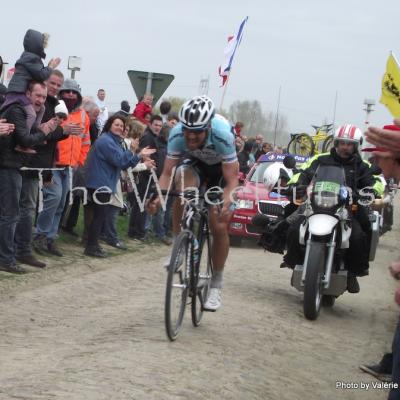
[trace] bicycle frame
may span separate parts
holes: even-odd
[[[194,247],[194,240],[198,241],[197,245],[201,246],[200,240],[203,232],[200,231],[200,228],[204,230],[205,237],[209,236],[208,208],[204,201],[204,197],[200,196],[196,197],[192,197],[190,194],[183,196],[186,202],[184,208],[181,221],[181,228],[189,233],[191,239],[190,250],[191,255],[190,258],[195,271],[196,281],[198,277],[198,271],[201,260],[201,253],[197,255],[197,260],[195,260]],[[197,232],[194,231],[194,223],[198,221],[199,227]],[[197,285],[197,282],[193,282]]]

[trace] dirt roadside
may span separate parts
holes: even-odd
[[[232,248],[227,265],[222,309],[216,313],[206,313],[200,327],[192,328],[188,312],[181,333],[176,342],[170,343],[165,336],[163,316],[164,290],[166,274],[161,265],[168,252],[167,246],[142,246],[134,253],[114,257],[106,261],[90,259],[76,254],[58,259],[51,258],[51,268],[17,277],[0,273],[0,399],[67,399],[71,400],[152,399],[334,399],[386,399],[388,391],[380,389],[336,389],[337,381],[356,384],[378,382],[358,369],[360,363],[378,361],[384,351],[389,350],[398,310],[393,301],[395,283],[387,272],[387,264],[399,255],[399,228],[383,236],[370,276],[361,279],[361,293],[357,295],[344,294],[331,309],[324,309],[316,322],[305,321],[302,311],[302,295],[289,285],[290,271],[279,269],[280,256],[266,253],[250,243],[239,249]]]

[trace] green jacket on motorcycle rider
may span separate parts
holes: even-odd
[[[384,192],[384,185],[374,169],[369,162],[362,159],[357,150],[362,141],[362,131],[353,125],[347,125],[339,126],[334,135],[334,146],[329,153],[325,153],[314,156],[301,166],[299,172],[293,176],[289,183],[289,187],[295,188],[294,193],[297,198],[304,196],[307,188],[320,165],[326,165],[339,166],[343,168],[347,187],[352,196],[353,204],[358,202],[351,224],[352,228],[349,248],[345,256],[345,266],[348,271],[348,291],[355,294],[360,290],[356,277],[368,275],[369,263],[368,259],[371,233],[370,223],[366,208],[358,200],[364,198],[370,200],[372,195],[380,198]],[[304,249],[299,243],[299,228],[304,219],[300,212],[297,221],[291,224],[287,233],[287,251],[282,266],[294,268],[296,264],[302,264],[304,257]]]

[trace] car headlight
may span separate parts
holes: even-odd
[[[254,202],[255,201],[242,199],[238,201],[237,208],[247,209],[251,209],[254,208]]]

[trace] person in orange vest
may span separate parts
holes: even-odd
[[[86,112],[81,107],[82,99],[81,90],[77,82],[71,79],[66,79],[59,93],[59,98],[64,101],[67,107],[69,114],[67,118],[62,125],[70,124],[74,124],[81,129],[75,130],[76,134],[72,135],[57,144],[57,154],[54,167],[58,169],[53,171],[53,175],[52,182],[46,185],[43,189],[43,209],[38,215],[36,227],[36,235],[33,241],[33,245],[36,251],[41,254],[48,253],[58,256],[62,256],[61,252],[56,245],[54,241],[57,234],[60,221],[65,204],[67,194],[73,188],[70,188],[70,179],[71,170],[77,170],[78,167],[83,166],[90,148],[90,131],[89,133],[90,119]]]

